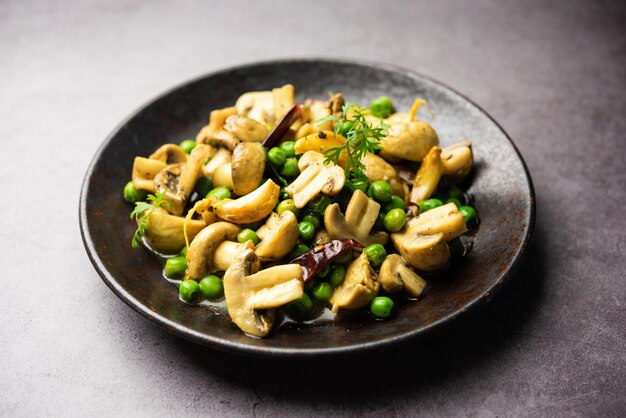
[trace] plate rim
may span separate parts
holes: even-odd
[[[173,334],[195,343],[210,347],[221,351],[259,357],[277,357],[304,358],[339,355],[349,353],[379,350],[406,343],[432,332],[460,315],[464,315],[492,299],[516,274],[528,253],[534,233],[536,217],[536,198],[532,179],[524,158],[510,136],[496,120],[480,106],[463,94],[444,83],[415,71],[397,65],[368,60],[325,57],[305,57],[301,58],[285,58],[256,61],[231,66],[206,73],[176,84],[144,102],[114,127],[97,149],[84,175],[79,198],[79,224],[82,240],[89,259],[99,276],[118,298],[151,322]],[[321,63],[355,65],[390,71],[402,74],[413,79],[424,79],[457,95],[489,119],[504,135],[512,147],[522,165],[529,190],[530,209],[528,223],[521,247],[513,259],[509,269],[485,293],[471,301],[456,312],[447,315],[423,327],[395,336],[371,342],[350,344],[338,347],[314,348],[261,347],[236,342],[204,334],[170,319],[150,309],[139,301],[124,288],[107,269],[99,257],[93,241],[87,220],[87,196],[93,173],[102,154],[123,126],[153,103],[173,92],[204,79],[226,73],[266,65],[295,63]]]

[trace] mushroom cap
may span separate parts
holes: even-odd
[[[360,161],[365,167],[364,173],[368,178],[371,183],[379,180],[383,180],[388,182],[392,188],[393,193],[406,200],[408,196],[408,187],[405,182],[401,180],[395,168],[382,158],[372,153],[366,153],[361,159]]]
[[[384,290],[389,293],[395,293],[404,289],[408,294],[414,297],[419,297],[427,286],[427,282],[411,269],[406,264],[400,255],[396,254],[392,254],[387,256],[382,264],[379,274],[379,279]]]
[[[267,335],[271,329],[275,316],[274,308],[281,306],[303,296],[302,268],[296,264],[281,265],[258,271],[260,264],[259,260],[252,249],[245,249],[238,255],[227,270],[224,276],[224,291],[228,312],[234,323],[244,332],[254,336],[263,337]]]
[[[443,169],[443,173],[449,182],[457,183],[463,180],[471,171],[473,164],[473,156],[470,141],[464,141],[460,143],[451,145],[442,149],[441,158]]]
[[[436,132],[431,125],[425,122],[416,120],[412,120],[404,123],[394,123],[389,126],[387,137],[381,143],[382,147],[381,154],[385,159],[389,156],[405,159],[416,162],[422,161],[432,147],[439,145],[439,140]]]
[[[148,227],[144,235],[145,242],[152,248],[157,251],[164,254],[174,254],[179,252],[185,245],[185,239],[183,230],[185,219],[181,217],[172,215],[162,208],[155,208],[151,213],[148,222]],[[187,224],[187,233],[190,239],[193,239],[206,225],[204,221],[192,219]]]
[[[279,197],[280,187],[274,183],[270,178],[261,186],[252,192],[235,200],[229,199],[220,200],[214,203],[214,207],[217,215],[221,218],[230,222],[241,224],[257,222],[263,219],[271,213],[277,202]]]
[[[262,260],[279,260],[286,256],[297,243],[299,234],[297,218],[292,211],[285,211],[279,215],[272,213],[266,223],[257,231],[257,235],[261,238],[261,242],[257,246],[255,252]]]
[[[226,120],[226,128],[236,136],[240,140],[246,142],[262,142],[269,134],[269,130],[266,125],[259,122],[251,118],[241,115],[234,115],[228,117]]]
[[[235,147],[232,156],[232,183],[235,194],[242,196],[254,191],[261,183],[265,168],[265,153],[260,144],[253,142],[242,142]]]
[[[335,289],[331,297],[330,302],[332,305],[332,311],[336,313],[339,308],[348,309],[358,309],[367,305],[378,293],[380,285],[377,275],[371,267],[367,255],[363,252],[360,257],[352,262],[348,267],[345,278],[343,283]]]
[[[238,114],[247,116],[261,123],[265,124],[274,123],[275,119],[274,114],[274,98],[271,91],[261,91],[257,92],[248,92],[239,97],[235,104],[236,110]]]
[[[217,130],[209,137],[208,142],[212,145],[224,147],[231,151],[241,142],[235,135],[235,134],[225,127],[222,127]]]
[[[412,266],[420,270],[429,271],[435,270],[445,267],[450,259],[450,253],[447,242],[455,238],[465,231],[466,227],[462,216],[453,202],[423,213],[416,217],[409,220],[400,232],[392,234],[392,240],[395,246],[405,260]]]
[[[187,162],[187,155],[184,151],[179,145],[173,144],[165,144],[158,148],[154,153],[150,155],[150,159],[161,161],[169,165],[174,164]]]
[[[447,266],[450,260],[450,251],[442,233],[432,235],[420,235],[400,237],[392,233],[392,239],[395,246],[402,256],[411,266],[423,271],[432,271],[441,269]]]
[[[228,162],[221,165],[216,168],[213,172],[212,178],[212,182],[214,187],[224,186],[232,190],[233,188],[232,163]]]
[[[187,257],[188,263],[188,270],[190,278],[201,278],[215,270],[214,261],[214,254],[217,247],[225,240],[235,240],[241,229],[236,225],[226,222],[217,222],[207,226],[198,233],[192,241],[188,249]]]

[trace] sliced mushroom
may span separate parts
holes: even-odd
[[[136,157],[134,161],[132,173],[132,180],[134,185],[137,189],[155,192],[156,189],[154,183],[154,179],[159,172],[165,168],[167,164],[161,161],[142,157]]]
[[[404,290],[410,295],[414,297],[418,297],[422,295],[428,283],[407,265],[400,255],[396,254],[391,254],[386,257],[380,269],[379,278],[383,289],[389,293],[395,293]]]
[[[457,183],[463,180],[471,171],[473,164],[473,157],[470,141],[464,141],[462,142],[448,146],[442,149],[441,158],[443,169],[443,174],[449,182]]]
[[[277,203],[280,191],[280,187],[271,180],[267,180],[265,183],[252,192],[235,200],[229,199],[219,200],[213,204],[216,214],[221,218],[230,222],[239,224],[256,222],[261,220],[270,214]]]
[[[214,152],[211,146],[204,144],[198,144],[193,149],[188,157],[186,162],[181,171],[178,186],[179,192],[183,195],[185,200],[189,198],[195,187],[195,185],[198,179],[202,174],[202,170],[205,160]]]
[[[187,155],[184,151],[179,145],[173,144],[165,144],[159,148],[152,154],[150,155],[150,159],[161,161],[168,165],[180,163],[183,163],[187,161]]]
[[[241,142],[239,138],[237,138],[235,134],[225,127],[220,128],[211,135],[208,140],[209,144],[216,146],[220,146],[226,148],[231,151]]]
[[[233,188],[232,165],[231,163],[226,163],[219,166],[213,171],[212,182],[214,187],[224,186],[232,190]]]
[[[200,144],[201,143],[208,143],[210,139],[216,131],[224,125],[227,118],[237,113],[237,109],[234,107],[226,107],[228,108],[219,109],[211,111],[210,115],[209,124],[203,127],[200,131],[196,137],[196,142]]]
[[[402,256],[411,266],[420,270],[429,271],[435,270],[445,267],[450,259],[450,252],[447,242],[455,238],[465,231],[466,227],[462,216],[453,202],[425,212],[408,221],[402,231],[392,234],[392,240],[396,248]]]
[[[208,176],[212,176],[216,168],[226,163],[230,163],[232,159],[232,152],[226,148],[219,147],[208,163],[204,165],[202,169],[203,175]]]
[[[224,241],[215,249],[213,263],[215,270],[220,271],[226,271],[234,261],[239,254],[248,249],[254,250],[255,247],[253,242],[250,240],[242,243],[231,241]]]
[[[278,260],[286,256],[296,244],[298,240],[298,222],[294,213],[290,211],[285,211],[279,215],[272,213],[268,220],[256,233],[262,241],[257,245],[255,252],[261,260]]]
[[[327,230],[331,237],[336,238],[351,238],[356,240],[366,246],[376,243],[381,244],[386,244],[388,237],[387,233],[382,231],[370,232],[377,219],[380,209],[380,204],[368,198],[366,194],[357,189],[353,194],[348,204],[345,216],[341,213],[339,205],[335,203],[327,207],[324,214],[324,222]]]
[[[417,204],[429,198],[436,189],[443,172],[443,166],[441,158],[441,148],[435,146],[428,152],[416,174],[410,196],[410,202]]]
[[[164,193],[164,201],[170,202],[166,209],[171,213],[178,216],[182,214],[184,208],[185,198],[182,193],[179,192],[179,180],[184,164],[183,162],[178,164],[168,165],[154,178],[155,190],[159,193]]]
[[[325,164],[323,155],[313,151],[307,151],[300,159],[298,163],[301,173],[292,184],[284,189],[292,197],[297,208],[302,208],[311,200],[315,198],[321,192],[327,195],[335,195],[339,193],[343,187],[345,182],[345,173],[343,169],[331,162]]]
[[[380,155],[386,159],[393,157],[419,162],[423,159],[431,148],[439,144],[439,140],[437,134],[430,124],[422,121],[412,120],[405,123],[398,123],[389,125],[387,136],[381,143],[382,147]]]
[[[295,91],[294,86],[290,84],[287,84],[279,88],[275,88],[272,90],[273,100],[273,109],[274,117],[276,121],[280,120],[295,103]]]
[[[382,180],[386,181],[391,185],[393,193],[406,200],[407,200],[409,193],[408,187],[406,183],[400,179],[397,172],[392,165],[387,162],[382,158],[372,153],[367,153],[362,157],[360,161],[365,167],[364,173],[371,182]]]
[[[228,222],[217,222],[207,226],[199,232],[191,242],[189,246],[187,254],[188,266],[188,273],[191,278],[201,278],[212,272],[217,270],[214,257],[216,249],[223,241],[234,241],[241,229],[239,227]]]
[[[167,166],[154,178],[155,190],[158,192],[165,193],[164,197],[170,204],[166,209],[171,213],[175,215],[181,215],[186,201],[193,191],[197,180],[201,173],[202,165],[211,148],[204,144],[198,144],[192,151],[186,163],[175,164]]]
[[[263,174],[265,169],[265,152],[259,143],[247,142],[242,142],[234,149],[232,157],[232,183],[235,194],[242,196],[247,194],[259,187],[263,178]]]
[[[269,130],[266,125],[246,116],[238,115],[234,115],[226,118],[226,128],[240,140],[246,142],[261,142],[268,136]]]
[[[335,289],[331,297],[330,302],[332,306],[332,312],[337,312],[340,308],[347,309],[358,309],[363,307],[370,303],[371,301],[378,293],[380,285],[377,275],[371,267],[366,253],[362,253],[360,257],[353,261],[348,267],[344,281],[340,286]]]
[[[275,123],[276,119],[274,115],[274,97],[271,91],[261,91],[259,92],[248,92],[239,97],[235,105],[237,113],[241,115],[244,115],[266,125]]]
[[[156,208],[150,212],[147,229],[144,234],[144,240],[150,247],[159,252],[166,254],[178,253],[185,245],[185,239],[183,229],[185,219],[181,217],[172,215],[162,208]],[[204,221],[192,219],[187,224],[187,233],[190,238],[195,237],[206,225]]]
[[[244,332],[259,337],[264,337],[269,333],[274,321],[275,314],[272,308],[276,308],[299,298],[304,295],[301,266],[294,264],[281,265],[258,271],[260,263],[253,250],[244,250],[233,262],[224,275],[224,292],[228,311],[232,321]],[[261,310],[269,310],[262,313]]]

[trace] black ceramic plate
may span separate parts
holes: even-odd
[[[195,342],[222,350],[257,355],[303,357],[385,347],[407,341],[461,314],[482,301],[489,299],[517,270],[529,245],[534,223],[535,208],[532,184],[523,160],[510,139],[492,118],[469,100],[446,86],[413,72],[386,65],[355,62],[313,59],[264,62],[221,71],[185,83],[161,95],[134,113],[112,132],[97,152],[86,174],[80,200],[80,226],[86,250],[95,268],[109,287],[129,306],[166,330]],[[163,279],[161,262],[142,249],[133,250],[129,244],[135,228],[128,216],[131,208],[122,198],[123,185],[130,179],[134,156],[147,156],[160,145],[192,138],[207,121],[210,110],[230,106],[243,92],[268,89],[291,82],[296,88],[298,100],[328,97],[328,92],[342,92],[349,101],[365,103],[380,95],[390,96],[398,109],[407,111],[415,98],[426,98],[437,117],[431,121],[444,145],[465,139],[473,140],[476,165],[470,190],[482,222],[475,238],[473,251],[443,277],[434,281],[426,297],[418,302],[402,304],[393,318],[384,322],[347,314],[340,315],[333,321],[298,325],[285,323],[265,339],[250,338],[241,333],[224,311],[184,304],[179,300],[176,288]]]

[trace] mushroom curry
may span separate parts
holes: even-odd
[[[308,100],[297,104],[292,84],[271,90],[245,93],[230,107],[211,111],[209,120],[194,139],[162,146],[148,156],[135,157],[131,180],[124,188],[124,198],[135,206],[130,216],[138,225],[131,242],[134,249],[143,244],[166,258],[164,275],[177,285],[183,302],[224,301],[232,321],[246,334],[265,338],[279,318],[308,322],[326,308],[332,313],[358,310],[369,311],[374,318],[389,318],[394,312],[394,301],[422,297],[428,285],[424,277],[434,277],[469,250],[463,238],[478,225],[477,213],[460,187],[467,184],[473,163],[472,145],[468,140],[441,147],[437,133],[430,124],[416,117],[421,105],[431,113],[427,103],[419,98],[407,112],[396,112],[390,98],[379,97],[365,107],[345,101],[342,94],[332,94],[328,100]]]

